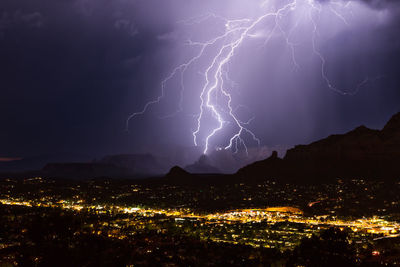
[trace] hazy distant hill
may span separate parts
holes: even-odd
[[[361,126],[345,134],[339,135],[333,135],[321,140],[312,143],[308,145],[299,145],[287,151],[286,155],[283,159],[279,159],[276,154],[267,159],[253,163],[239,170],[237,175],[245,179],[282,178],[292,180],[326,180],[332,178],[351,178],[396,179],[400,178],[400,112],[392,117],[382,130],[372,130],[365,127]]]
[[[185,170],[190,173],[202,173],[204,174],[208,173],[212,173],[216,174],[217,173],[221,173],[221,172],[218,168],[214,167],[206,155],[202,155],[196,162],[192,164],[185,167]]]
[[[115,166],[111,164],[88,162],[90,163],[50,163],[45,166],[42,170],[42,174],[46,177],[57,177],[78,179],[83,178],[109,177],[118,177],[130,175],[129,174],[128,170]]]
[[[129,170],[129,172],[133,174],[156,175],[166,173],[168,170],[168,165],[161,160],[157,159],[157,158],[150,154],[124,154],[120,155],[115,155],[107,156],[100,160],[99,162],[113,165],[122,168]]]
[[[107,156],[98,161],[82,163],[73,162],[61,163],[50,163],[45,166],[42,171],[43,175],[55,177],[78,178],[109,177],[146,177],[158,175],[165,173],[167,171],[167,167],[162,165],[154,156],[147,154],[125,154],[121,155],[113,155]]]
[[[47,163],[52,162],[87,162],[92,160],[92,156],[80,154],[70,153],[61,153],[59,154],[49,154],[29,157],[21,158],[23,159],[13,161],[5,162],[0,162],[0,172],[19,172],[24,171],[39,170],[43,168]]]

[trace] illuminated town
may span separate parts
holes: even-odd
[[[22,240],[26,240],[30,227],[24,225],[31,216],[46,217],[53,212],[79,219],[79,226],[71,234],[75,239],[81,236],[92,236],[116,242],[134,243],[140,234],[146,235],[143,251],[137,253],[149,256],[164,242],[158,238],[182,238],[205,244],[214,244],[222,247],[229,246],[246,247],[251,255],[260,250],[276,251],[275,261],[279,261],[288,253],[294,253],[301,243],[321,234],[330,229],[337,229],[347,234],[349,243],[355,248],[357,260],[361,261],[397,264],[399,258],[383,257],[388,250],[380,244],[387,241],[396,243],[400,238],[400,226],[398,208],[398,195],[393,194],[392,199],[388,202],[391,191],[386,191],[386,202],[379,202],[379,196],[386,187],[383,183],[354,180],[348,183],[338,180],[336,184],[316,186],[279,185],[274,182],[250,185],[240,184],[226,185],[222,187],[210,185],[201,187],[179,186],[160,183],[137,183],[133,184],[129,181],[98,180],[78,181],[59,181],[37,177],[26,179],[5,179],[1,181],[1,192],[0,203],[3,210],[3,225],[9,225],[8,238],[1,240],[2,261],[18,262],[18,253],[4,253],[22,245]],[[370,201],[351,201],[357,191],[370,192],[364,196]],[[236,196],[236,199],[225,199],[226,208],[218,207],[219,200],[214,194],[223,199],[227,196]],[[318,197],[312,202],[307,190],[313,190]],[[356,206],[368,205],[362,216]],[[272,202],[269,198],[286,205],[267,205]],[[342,211],[354,209],[359,212],[352,214]],[[396,190],[400,185],[395,183],[390,186]],[[52,233],[52,238],[58,239],[58,233]],[[220,190],[226,191],[226,195],[220,194]],[[174,250],[166,253],[179,253]],[[280,201],[279,196],[286,199]],[[183,248],[182,254],[187,255]]]

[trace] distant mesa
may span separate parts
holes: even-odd
[[[200,174],[214,174],[221,173],[221,171],[217,168],[213,166],[212,165],[209,159],[206,155],[202,155],[196,162],[192,164],[185,167],[185,169],[187,172]]]
[[[33,171],[42,169],[47,163],[52,162],[88,162],[92,157],[84,154],[70,153],[57,153],[55,154],[46,154],[28,157],[20,158],[13,158],[13,160],[0,160],[0,172],[16,172]]]
[[[91,162],[81,163],[66,162],[64,163],[48,163],[42,170],[44,176],[71,178],[84,178],[107,177],[143,177],[156,176],[166,172],[167,168],[160,164],[156,158],[148,154],[124,154],[122,155],[115,155],[107,156],[100,160]]]
[[[167,166],[166,166],[159,160],[151,154],[124,154],[120,155],[113,155],[105,157],[99,161],[101,163],[110,164],[120,168],[125,169],[131,174],[156,175],[162,174],[169,170]]]
[[[88,163],[50,163],[45,166],[42,170],[44,176],[58,177],[67,178],[91,178],[98,177],[115,176],[115,175],[119,176],[128,174],[126,170],[122,169],[110,164],[100,163],[95,163],[92,162]]]
[[[263,179],[276,178],[281,180],[300,181],[327,181],[328,179],[343,178],[388,179],[400,179],[400,112],[392,117],[382,130],[374,130],[361,126],[345,134],[339,135],[332,135],[326,138],[312,143],[308,145],[299,145],[287,151],[286,156],[282,159],[278,158],[276,153],[264,160],[253,163],[239,170],[236,174],[243,179]]]

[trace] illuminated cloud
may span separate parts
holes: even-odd
[[[0,157],[0,162],[9,162],[22,160],[22,158],[18,157]]]
[[[204,72],[216,51],[215,47],[206,50],[204,56],[186,69],[183,81],[186,90],[182,93],[181,69],[166,83],[165,96],[159,104],[151,107],[147,113],[130,121],[129,133],[125,132],[125,122],[129,114],[142,110],[147,101],[156,99],[162,88],[161,84],[175,68],[197,55],[201,44],[226,32],[226,20],[258,18],[263,12],[271,12],[291,1],[204,0],[200,1],[172,0],[123,0],[27,1],[2,0],[0,4],[0,71],[2,78],[0,105],[0,152],[4,154],[32,155],[57,151],[81,151],[94,155],[119,152],[130,153],[134,152],[175,153],[171,147],[193,147],[193,133],[197,128],[200,101],[199,92],[204,84]],[[325,72],[333,86],[341,91],[350,92],[359,89],[357,94],[343,95],[330,89],[321,75],[321,59],[312,52],[312,24],[307,14],[308,1],[298,0],[298,8],[283,15],[281,27],[286,33],[300,20],[300,24],[287,40],[278,29],[272,33],[273,20],[266,20],[249,33],[243,45],[238,47],[230,63],[224,67],[223,76],[227,90],[232,96],[232,107],[236,116],[260,141],[260,148],[311,142],[330,134],[345,132],[361,124],[380,129],[389,117],[399,110],[400,62],[398,1],[320,1],[322,10],[318,19],[319,33],[316,37],[317,48],[326,59]],[[210,151],[224,149],[238,129],[227,108],[226,96],[218,94],[224,128],[209,139]],[[214,114],[208,110],[203,119],[197,147],[192,151],[203,151],[206,137],[219,126]],[[258,148],[258,143],[248,134],[242,137],[251,155]],[[244,151],[243,143],[238,141],[239,154]],[[263,45],[268,36],[272,36],[267,45]],[[235,152],[236,138],[231,146]],[[231,28],[241,22],[231,22]]]

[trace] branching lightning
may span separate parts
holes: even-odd
[[[290,51],[293,65],[296,70],[300,68],[300,64],[296,60],[296,44],[291,39],[292,34],[296,31],[301,19],[307,18],[312,26],[311,32],[312,38],[311,42],[313,54],[321,61],[321,76],[328,88],[342,95],[352,95],[356,93],[370,80],[366,78],[353,90],[342,90],[336,87],[327,75],[325,58],[318,48],[317,39],[319,34],[318,21],[321,14],[322,5],[327,5],[331,13],[345,25],[349,25],[345,15],[340,12],[345,8],[352,15],[351,2],[337,1],[328,1],[321,3],[316,0],[291,0],[277,8],[271,0],[266,0],[260,4],[260,9],[269,10],[255,18],[229,19],[211,13],[206,15],[178,22],[188,26],[199,24],[211,19],[223,22],[226,29],[222,34],[204,42],[188,40],[187,45],[199,50],[194,56],[174,69],[161,83],[161,93],[157,98],[146,103],[142,110],[130,115],[126,123],[127,130],[131,120],[137,116],[145,114],[151,106],[159,103],[165,96],[168,83],[177,75],[180,79],[180,97],[179,104],[175,112],[163,116],[162,118],[170,117],[175,115],[183,110],[182,104],[184,100],[185,85],[184,78],[188,69],[198,61],[206,57],[207,51],[212,50],[214,55],[204,71],[199,70],[204,78],[204,83],[199,93],[199,112],[195,117],[195,128],[192,133],[194,145],[203,147],[205,155],[213,149],[231,149],[236,152],[243,148],[247,153],[248,142],[260,145],[260,141],[248,126],[254,117],[244,121],[238,118],[237,112],[241,105],[233,106],[233,96],[231,90],[227,87],[227,83],[231,82],[227,74],[229,72],[228,67],[238,50],[247,39],[258,37],[256,32],[257,28],[266,27],[269,32],[264,38],[263,46],[267,47],[274,34],[279,34],[284,40]],[[219,148],[211,147],[211,140],[229,124],[234,126],[235,130],[227,140],[226,144]],[[305,12],[294,24],[288,31],[281,24],[282,20],[290,14],[299,10],[301,5],[301,12]],[[200,138],[200,133],[204,131],[203,126],[210,119],[214,120],[215,126],[207,133],[205,138]]]

